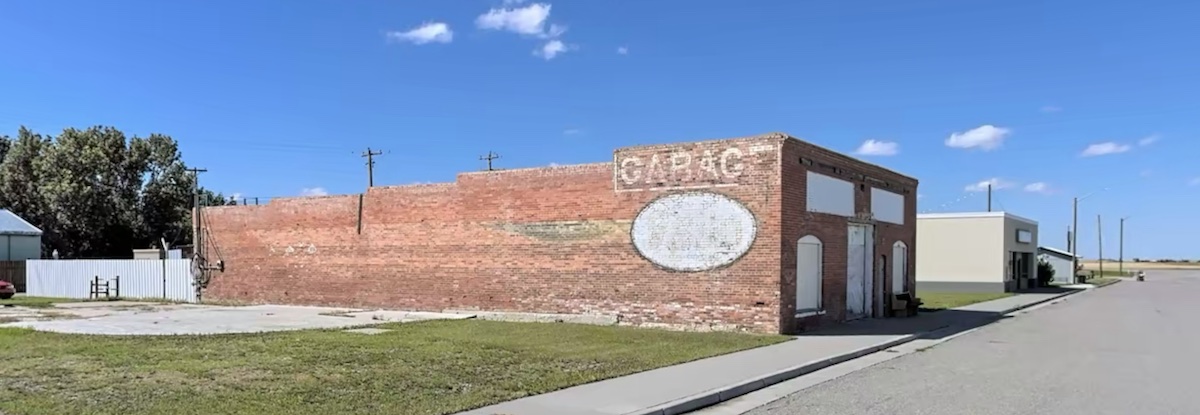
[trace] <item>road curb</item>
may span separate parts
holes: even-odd
[[[858,349],[851,352],[828,358],[803,364],[769,374],[704,392],[646,409],[628,413],[624,415],[678,415],[721,403],[779,383],[799,377],[816,371],[910,342],[918,339],[924,333],[917,333],[900,337],[886,342]]]
[[[758,390],[842,363],[920,339],[926,338],[932,334],[954,326],[949,325],[922,332],[903,336],[893,340],[821,360],[810,362],[727,386],[693,395],[650,408],[627,413],[624,415],[679,415],[722,403]],[[1083,289],[1069,292],[997,312],[1001,316],[1044,304],[1061,300],[1072,295],[1093,290]],[[994,321],[983,325],[991,325]]]
[[[1036,306],[1060,300],[1073,295],[1093,290],[1094,288],[1089,289],[1081,289],[1062,293],[1062,294],[1015,307],[998,312],[1001,316],[1009,314]]]

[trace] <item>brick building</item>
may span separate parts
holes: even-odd
[[[209,252],[219,252],[226,271],[214,275],[204,294],[208,299],[421,310],[460,309],[614,315],[624,324],[715,330],[749,330],[761,332],[795,332],[817,324],[887,314],[888,293],[912,288],[917,180],[784,135],[769,134],[754,137],[617,149],[612,162],[459,174],[453,183],[370,188],[365,194],[277,199],[265,205],[205,207],[204,218]]]

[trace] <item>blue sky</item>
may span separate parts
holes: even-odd
[[[760,1],[733,3],[725,1],[401,1],[264,0],[246,1],[38,1],[0,3],[0,131],[13,135],[21,124],[47,134],[69,126],[112,125],[133,134],[166,133],[180,140],[188,164],[209,169],[203,184],[222,192],[263,197],[296,195],[317,187],[332,194],[360,192],[367,181],[361,153],[368,146],[386,151],[377,161],[376,184],[452,181],[457,172],[481,168],[478,156],[494,149],[503,168],[606,161],[614,148],[630,145],[740,136],[780,131],[850,154],[874,139],[863,158],[920,178],[920,211],[943,212],[985,209],[986,197],[966,187],[995,178],[994,207],[1040,221],[1043,244],[1064,248],[1072,197],[1098,191],[1080,204],[1081,253],[1096,255],[1096,214],[1103,214],[1106,256],[1115,256],[1118,217],[1128,216],[1126,257],[1200,257],[1200,246],[1184,236],[1200,233],[1200,223],[1184,220],[1200,200],[1200,165],[1189,163],[1200,148],[1196,114],[1200,112],[1200,55],[1195,54],[1200,3],[1185,1],[1130,2],[1063,0]]]

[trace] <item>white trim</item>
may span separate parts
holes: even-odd
[[[1001,211],[1002,212],[967,212],[945,213],[925,213],[916,215],[918,219],[947,219],[970,218],[1005,218],[1012,219],[1036,226],[1039,225],[1037,221]]]

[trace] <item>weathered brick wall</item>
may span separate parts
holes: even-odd
[[[753,138],[618,149],[611,163],[459,174],[456,183],[372,188],[363,196],[361,234],[359,230],[359,195],[279,199],[265,205],[206,208],[205,222],[227,270],[214,276],[205,294],[208,299],[421,310],[470,309],[534,312],[618,314],[623,323],[774,332],[779,331],[780,287],[780,135]],[[687,224],[693,223],[726,224],[720,230]]]
[[[900,194],[904,197],[904,225],[898,225],[880,221],[866,221],[875,225],[874,258],[884,253],[890,258],[895,241],[903,241],[908,247],[908,286],[913,287],[915,283],[916,180],[880,167],[795,139],[789,139],[784,143],[781,163],[782,197],[781,298],[780,318],[782,331],[790,333],[833,322],[845,321],[846,313],[848,234],[847,227],[850,221],[847,217],[807,211],[806,174],[809,168],[818,173],[854,183],[854,212],[865,214],[871,212],[871,188],[876,187]],[[823,242],[823,257],[822,304],[826,314],[802,318],[795,318],[797,242],[804,235],[814,235]],[[889,260],[886,272],[889,277],[875,276],[874,287],[876,298],[890,292],[892,267]],[[875,309],[875,316],[886,316],[886,306]],[[813,161],[811,166],[801,163],[802,158]],[[836,168],[821,168],[820,163]]]

